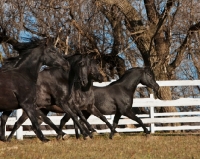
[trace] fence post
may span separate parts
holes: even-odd
[[[16,134],[16,138],[19,140],[23,140],[23,127],[21,126],[17,129]],[[18,109],[17,111],[16,109],[16,120],[17,120],[21,117],[22,113],[22,109]]]
[[[154,118],[154,107],[150,107],[150,118]],[[150,128],[151,133],[155,133],[155,124],[153,123],[151,123]],[[154,98],[153,94],[150,94],[150,98],[153,99],[154,99]]]
[[[110,119],[111,123],[109,124],[113,124],[114,118],[115,115],[110,115]]]

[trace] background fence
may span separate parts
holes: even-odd
[[[136,115],[141,118],[144,123],[151,125],[147,128],[152,132],[150,133],[154,133],[157,131],[182,130],[200,130],[200,111],[180,112],[156,113],[154,107],[158,107],[181,106],[179,107],[188,106],[196,106],[200,105],[200,98],[181,98],[174,100],[164,100],[154,99],[152,93],[149,98],[134,98],[133,103],[133,107],[150,107],[150,113],[148,114]],[[200,80],[183,80],[181,81],[157,81],[160,86],[200,86]],[[23,136],[30,136],[35,135],[33,131],[23,131],[21,126],[16,133],[17,139],[23,139]],[[119,132],[139,132],[144,130],[141,127],[137,128],[130,128],[126,127],[124,128],[117,128],[116,130]],[[23,110],[17,110],[16,117],[9,117],[7,125],[14,125],[15,121],[21,116]],[[95,125],[106,124],[94,116],[90,116],[88,120],[90,124]],[[136,122],[127,118],[123,116],[119,121],[119,125],[136,124]],[[60,125],[60,120],[63,116],[48,116],[56,125]],[[42,130],[45,135],[56,135],[55,130]],[[161,126],[161,124],[166,124],[169,123],[183,123],[179,126]],[[94,82],[94,85],[100,87],[108,85],[111,82],[98,83]],[[74,134],[74,129],[73,128],[69,129],[64,129],[63,131],[69,134]],[[111,124],[113,121],[114,115],[106,115],[107,119]],[[107,133],[111,131],[108,129],[101,129],[96,132],[103,133]],[[22,125],[31,125],[30,119],[28,120]],[[73,125],[72,119],[66,125]],[[6,131],[7,136],[11,131]],[[145,87],[142,85],[138,85],[138,87]],[[41,124],[45,126],[45,123]]]

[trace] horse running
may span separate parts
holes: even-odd
[[[62,105],[70,107],[71,110],[78,114],[85,123],[90,131],[95,131],[87,121],[82,114],[81,110],[86,110],[95,115],[105,122],[111,130],[111,133],[114,133],[113,129],[111,125],[107,120],[96,108],[94,104],[94,94],[92,90],[92,80],[95,80],[101,82],[103,79],[100,69],[95,60],[88,57],[86,61],[82,61],[78,63],[78,65],[87,66],[88,82],[86,86],[81,85],[81,82],[75,80],[73,84],[72,92],[70,94],[70,98],[68,101],[61,99],[66,97],[62,96],[69,88],[68,83],[68,77],[63,74],[62,70],[54,68],[50,68],[40,73],[37,83],[38,87],[37,92],[37,103],[40,107],[43,112],[47,115],[48,111],[61,112],[65,112]],[[8,138],[9,141],[14,133],[18,128],[27,118],[26,113],[23,113],[19,120],[15,124],[11,133]],[[67,58],[70,64],[75,59],[71,58]],[[83,131],[83,132],[84,139],[88,134]],[[47,104],[43,103],[47,101]],[[80,124],[79,127],[83,127]],[[69,72],[74,72],[73,70]],[[68,74],[71,75],[71,73]]]
[[[160,98],[160,97],[159,93],[158,95],[159,85],[156,83],[155,78],[153,73],[149,67],[144,67],[146,68],[134,68],[127,70],[123,76],[121,78],[107,86],[103,87],[97,87],[93,86],[93,89],[95,97],[95,105],[100,112],[104,115],[110,115],[115,114],[113,124],[114,129],[116,129],[119,120],[122,115],[126,116],[131,119],[137,122],[143,129],[146,134],[150,134],[140,118],[137,117],[132,107],[133,101],[133,96],[138,84],[140,83],[147,86],[148,87],[153,89],[157,97]],[[70,118],[66,113],[65,116],[61,119],[60,128],[62,129],[65,124]],[[91,114],[87,111],[82,111],[82,112],[87,120]],[[78,139],[78,135],[77,132],[78,132],[76,129],[76,136]]]
[[[38,138],[42,141],[49,141],[44,136],[42,132],[39,127],[37,119],[35,115],[36,113],[35,106],[36,84],[38,73],[42,65],[46,65],[53,66],[53,65],[66,66],[65,69],[69,69],[69,65],[64,59],[61,54],[57,52],[57,51],[53,46],[53,44],[49,44],[46,39],[43,40],[35,39],[27,43],[19,43],[15,44],[15,48],[19,48],[19,56],[15,58],[12,58],[12,60],[8,60],[8,67],[4,66],[0,71],[0,111],[4,111],[1,117],[1,135],[0,140],[4,141],[6,140],[5,135],[5,125],[8,118],[12,111],[16,109],[22,108],[26,112],[32,123],[34,129]]]
[[[115,115],[113,123],[114,130],[117,126],[119,120],[122,115],[129,117],[131,119],[136,121],[143,128],[145,133],[149,134],[148,130],[147,129],[141,120],[136,116],[135,109],[134,110],[132,106],[133,100],[133,96],[137,86],[140,83],[147,86],[147,87],[151,88],[155,91],[155,95],[159,98],[160,98],[159,93],[158,95],[159,86],[156,82],[153,73],[149,67],[144,67],[146,68],[133,68],[129,70],[127,70],[123,76],[118,80],[105,87],[97,87],[93,86],[92,88],[94,92],[95,102],[95,106],[102,114],[106,115],[110,115],[115,114]],[[60,125],[60,129],[62,129],[65,124],[70,118],[69,114],[65,114],[65,115],[62,119]],[[54,105],[51,109],[45,109],[43,110],[47,115],[49,111],[58,112],[58,106]],[[92,114],[85,110],[81,111],[87,119]],[[12,131],[12,136],[17,129],[27,118],[26,116],[26,119],[22,122],[17,124],[16,122],[16,126]],[[76,137],[80,136],[77,133],[78,131],[76,130]],[[26,114],[24,112],[22,116],[24,116],[25,118]],[[63,113],[62,109],[59,112]],[[7,137],[11,139],[11,136]],[[93,128],[93,132],[95,131]],[[112,136],[109,137],[112,138]]]

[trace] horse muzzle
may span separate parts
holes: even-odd
[[[87,79],[84,79],[80,80],[80,82],[83,87],[87,86],[88,82],[88,80]]]
[[[157,85],[155,89],[154,88],[156,98],[160,99],[161,101],[162,99],[162,98],[159,91],[160,89],[159,85]]]

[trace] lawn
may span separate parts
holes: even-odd
[[[129,134],[122,134],[121,137],[117,137],[112,140],[109,139],[107,134],[96,136],[92,139],[87,141],[82,139],[76,140],[74,136],[71,137],[67,140],[63,141],[56,141],[55,137],[48,137],[52,140],[47,143],[42,143],[36,138],[26,138],[21,141],[14,139],[9,143],[0,142],[0,159],[200,159],[200,134],[158,134],[152,135],[147,138],[142,134]]]

